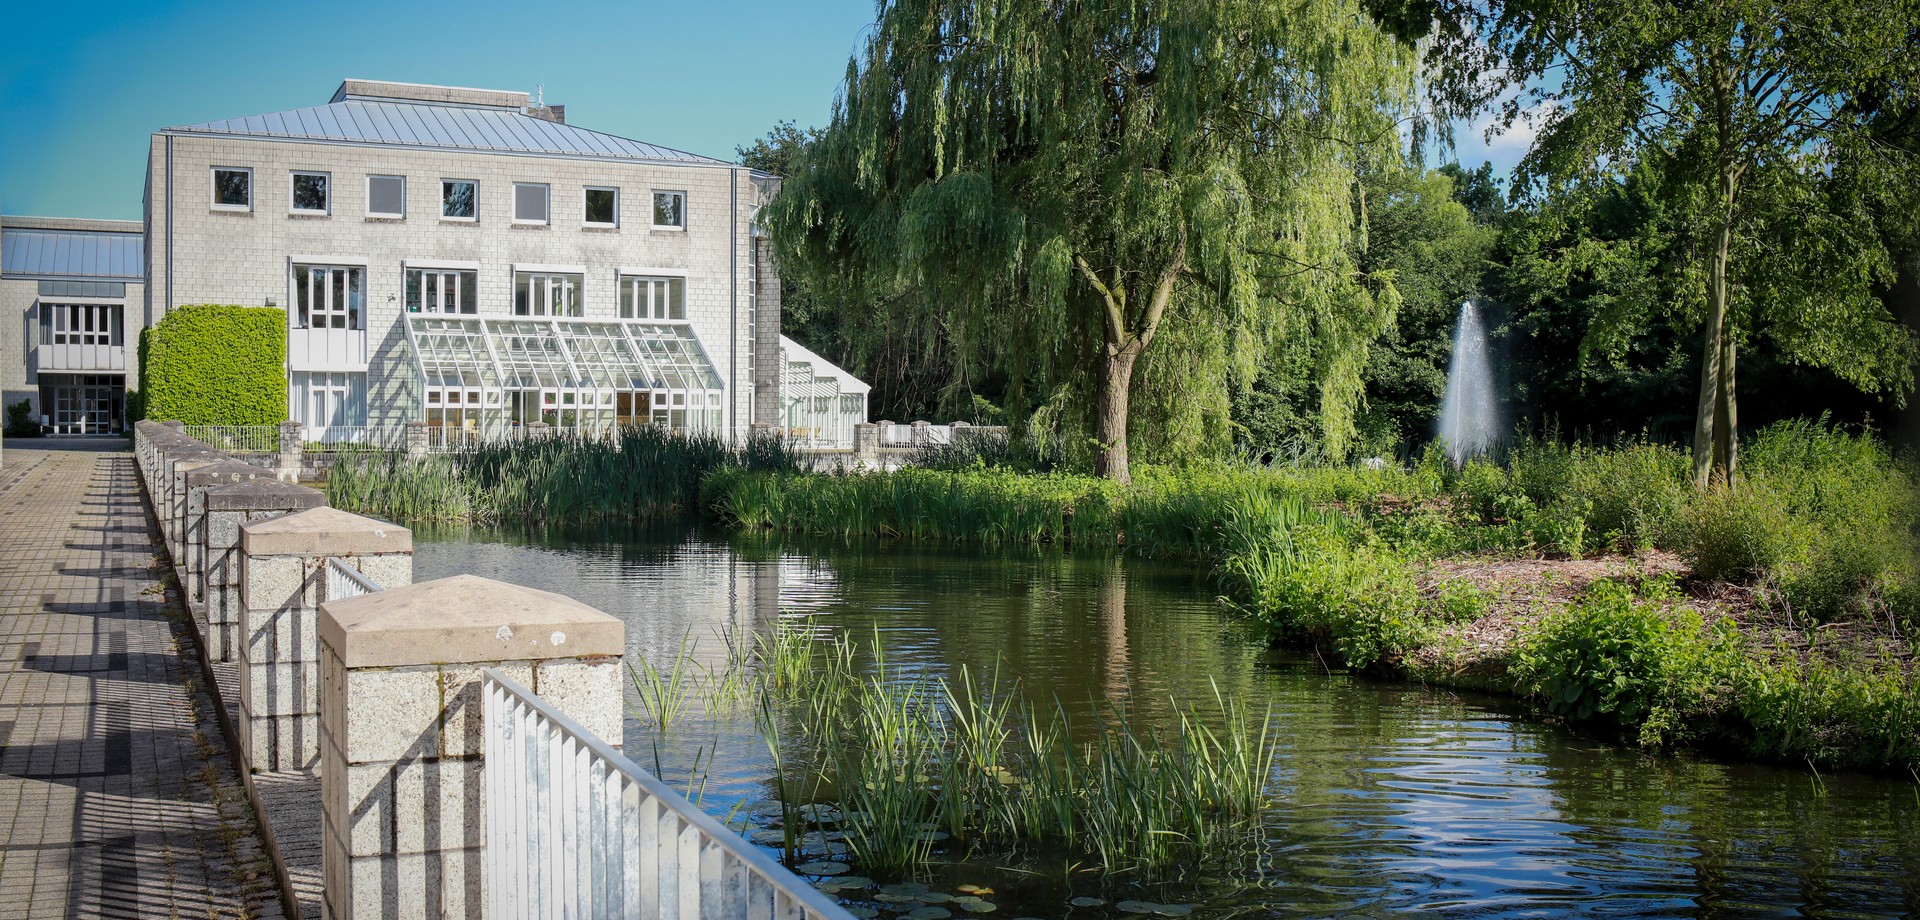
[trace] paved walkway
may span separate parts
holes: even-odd
[[[125,440],[49,441],[9,441],[0,473],[0,834],[0,918],[276,918],[283,915],[277,888],[202,679],[190,630],[161,586],[162,570]]]

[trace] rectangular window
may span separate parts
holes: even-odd
[[[252,169],[239,167],[213,167],[212,172],[212,207],[217,210],[251,211]]]
[[[294,300],[296,309],[292,318],[295,328],[364,330],[365,292],[365,268],[360,266],[298,265],[294,266]]]
[[[371,217],[394,218],[405,218],[405,176],[369,175],[367,191],[367,215]]]
[[[337,431],[342,428],[357,428],[366,426],[366,374],[362,372],[308,372],[296,371],[289,374],[289,406],[291,419],[302,423],[308,440],[327,442],[358,436],[352,433]]]
[[[516,272],[514,314],[529,316],[555,316],[580,317],[580,293],[583,275],[575,273],[540,273]]]
[[[406,273],[406,309],[414,313],[477,313],[477,272],[472,270],[409,269]]]
[[[40,308],[41,343],[45,345],[121,345],[121,325],[124,308],[120,305],[80,304],[43,304]]]
[[[321,172],[293,172],[291,178],[291,212],[298,214],[311,214],[322,215],[330,213],[330,174]]]
[[[471,221],[477,219],[477,183],[470,180],[442,180],[442,217],[446,219]]]
[[[514,221],[518,223],[544,224],[549,222],[549,186],[545,184],[525,183],[514,183]]]
[[[678,191],[657,191],[653,191],[653,227],[664,229],[685,229],[686,215],[685,216],[686,193]]]
[[[618,190],[614,188],[597,188],[589,187],[584,190],[584,214],[583,221],[587,226],[613,227],[618,225]]]
[[[680,277],[625,276],[621,280],[621,314],[622,318],[677,321],[685,321],[685,279]]]

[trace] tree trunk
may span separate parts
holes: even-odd
[[[1100,449],[1095,459],[1095,474],[1123,483],[1130,483],[1128,451],[1128,425],[1131,377],[1138,354],[1138,339],[1125,346],[1107,342],[1103,351],[1096,434]]]
[[[1693,449],[1693,470],[1696,486],[1704,489],[1716,479],[1731,480],[1737,440],[1734,388],[1734,357],[1736,344],[1728,325],[1729,287],[1727,276],[1733,232],[1733,203],[1736,181],[1731,169],[1723,169],[1721,180],[1723,211],[1714,229],[1707,282],[1708,314],[1702,353],[1702,372]]]

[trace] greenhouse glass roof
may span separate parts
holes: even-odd
[[[408,315],[408,333],[420,373],[429,386],[498,388],[512,390],[553,389],[598,390],[718,390],[721,382],[696,335],[687,325],[604,320],[458,317],[435,315]]]

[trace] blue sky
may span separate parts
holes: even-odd
[[[483,0],[445,8],[356,0],[324,4],[79,2],[16,3],[0,41],[0,213],[138,219],[149,134],[162,127],[323,104],[344,77],[526,90],[544,83],[547,102],[567,105],[570,123],[724,159],[784,118],[806,125],[824,124],[848,62],[873,17],[873,0],[707,0],[703,2],[511,3]],[[1483,153],[1476,131],[1462,131],[1460,159],[1474,165],[1491,153],[1497,168],[1509,166],[1518,153],[1499,144]]]

